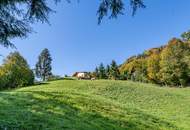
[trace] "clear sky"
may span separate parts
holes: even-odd
[[[47,48],[50,50],[53,60],[53,73],[58,75],[71,74],[76,71],[92,71],[101,61],[105,64],[110,63],[112,59],[116,60],[120,64],[126,60],[129,57],[143,52],[144,50],[166,44],[168,40],[174,37],[179,37],[181,33],[190,29],[190,16],[189,12],[190,0],[144,0],[148,8],[138,11],[136,17],[131,17],[129,8],[126,7],[126,15],[120,17],[116,20],[105,19],[101,25],[97,25],[97,20],[96,11],[98,6],[99,0],[81,0],[80,3],[74,2],[71,4],[61,3],[57,6],[52,7],[58,12],[51,15],[50,20],[51,26],[44,24],[39,24],[33,25],[35,33],[29,35],[29,37],[25,39],[15,39],[14,42],[19,52],[26,58],[32,69],[35,66],[38,56],[42,49]],[[6,49],[0,46],[1,52],[5,57],[10,52],[16,49]]]

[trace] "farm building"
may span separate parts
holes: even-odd
[[[73,77],[75,77],[79,79],[91,79],[91,76],[89,72],[77,72],[73,74]]]

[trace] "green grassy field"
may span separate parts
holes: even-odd
[[[16,90],[6,91],[0,92],[0,129],[13,130],[80,130],[190,130],[190,88],[175,88],[159,87],[155,85],[120,81],[54,81],[49,83],[42,85],[18,89]]]

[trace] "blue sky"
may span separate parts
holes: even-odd
[[[138,11],[135,17],[130,16],[132,10],[126,7],[126,15],[120,17],[116,20],[110,20],[106,18],[101,25],[97,25],[97,20],[96,11],[98,6],[99,0],[81,0],[80,3],[74,2],[70,4],[63,2],[52,8],[58,12],[51,15],[50,20],[51,25],[43,24],[37,24],[33,25],[35,32],[29,35],[29,37],[25,39],[15,39],[13,40],[19,52],[26,58],[32,69],[34,67],[39,54],[43,48],[48,48],[52,54],[53,62],[53,73],[58,75],[71,74],[76,71],[92,71],[101,61],[105,64],[109,64],[113,58],[115,60],[120,64],[125,61],[129,57],[141,53],[145,50],[154,47],[166,44],[168,40],[174,37],[179,37],[181,33],[190,29],[190,17],[189,10],[190,0],[144,0],[148,8]],[[0,46],[1,52],[5,57],[10,52],[16,51],[13,49],[6,49]]]

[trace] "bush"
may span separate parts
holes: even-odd
[[[15,53],[12,53],[5,59],[3,64],[0,69],[0,89],[13,88],[26,86],[31,85],[34,83],[34,75],[32,71],[29,67],[26,60],[17,52],[13,52]]]

